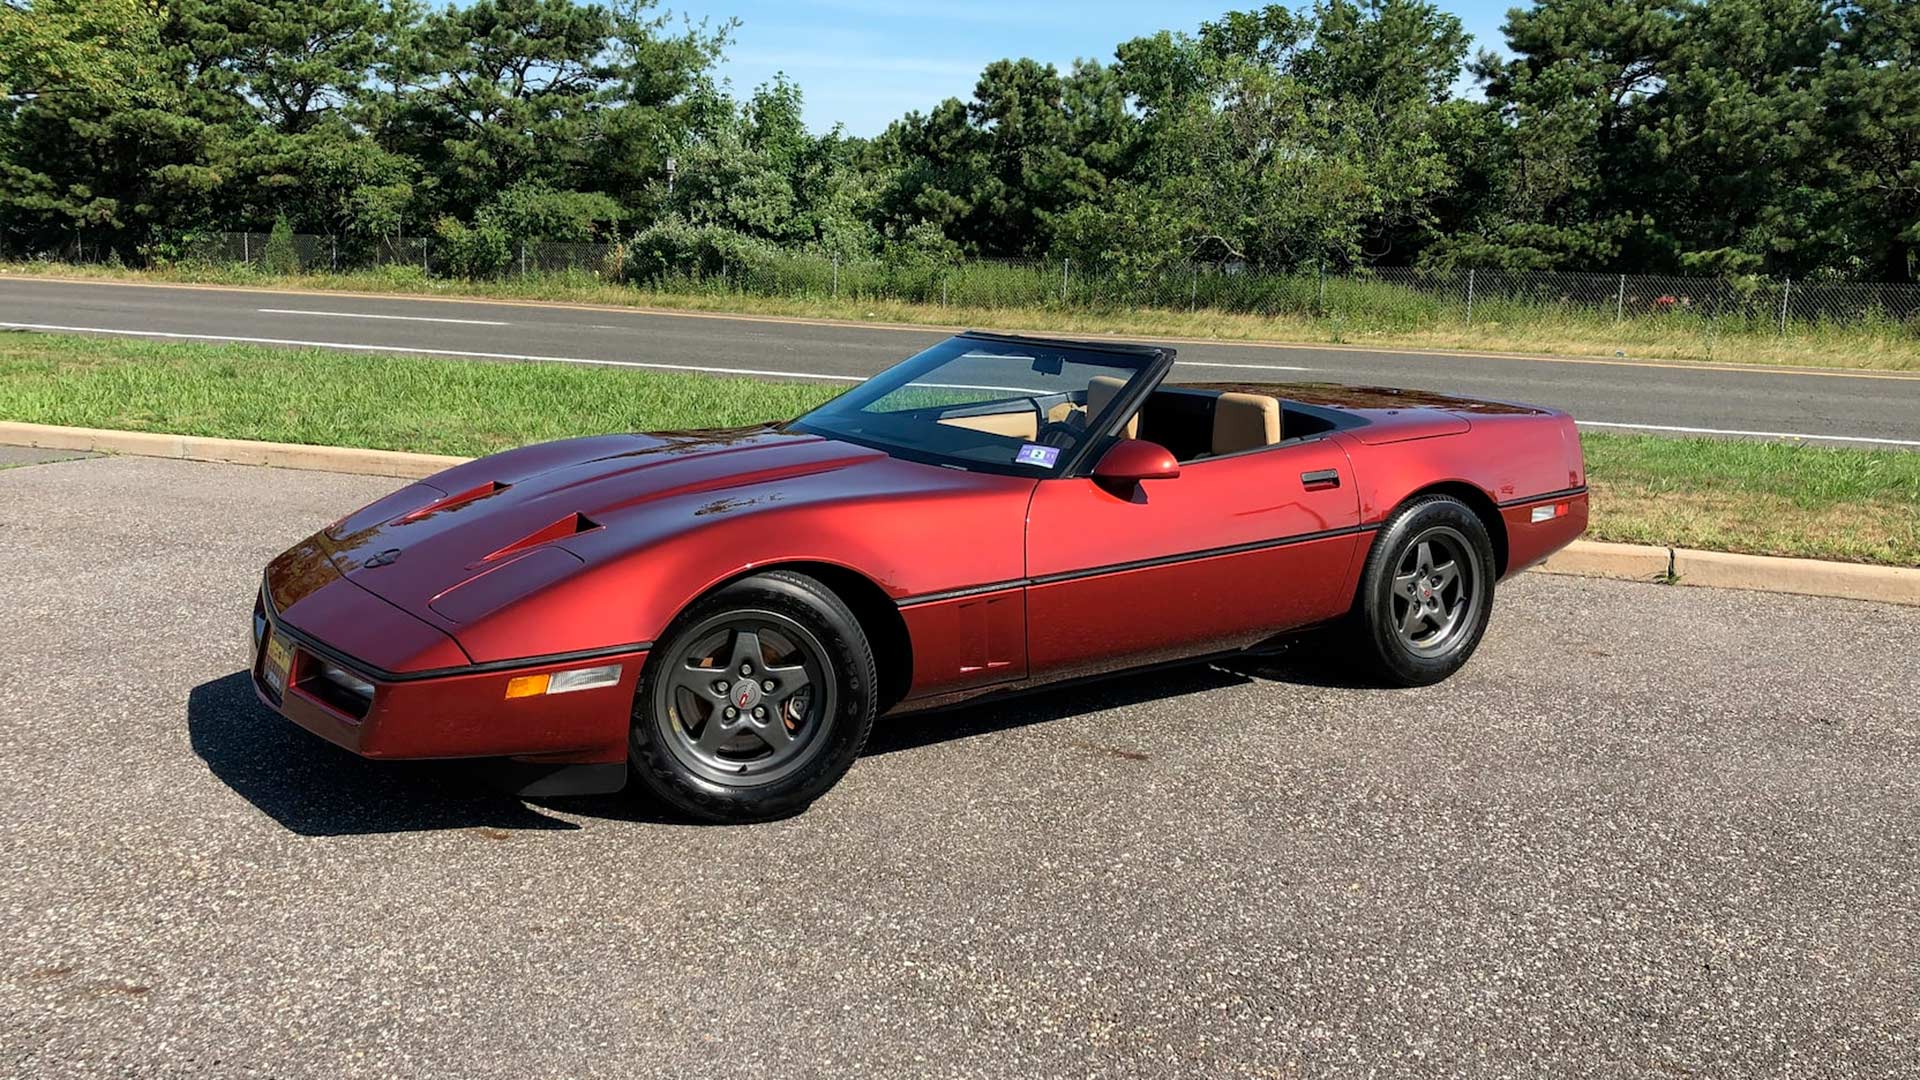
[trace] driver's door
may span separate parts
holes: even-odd
[[[1244,647],[1280,631],[1330,618],[1345,609],[1344,581],[1365,537],[1358,532],[1358,505],[1351,465],[1344,450],[1332,439],[1312,439],[1253,452],[1192,461],[1176,479],[1143,481],[1119,492],[1085,477],[1042,480],[1037,484],[1029,512],[1027,553],[1029,665],[1035,679],[1067,677]]]

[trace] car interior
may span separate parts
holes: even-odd
[[[1174,385],[1157,388],[1121,432],[1126,438],[1143,438],[1166,447],[1182,463],[1264,448],[1335,429],[1335,422],[1320,412],[1268,394]],[[1027,407],[1017,411],[944,417],[941,423],[1008,437],[1034,440],[1042,427],[1040,415]],[[1086,416],[1099,414],[1126,385],[1121,378],[1098,375],[1090,380],[1083,403],[1059,402],[1046,411],[1046,423],[1084,424]]]

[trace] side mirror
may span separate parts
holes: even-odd
[[[1092,474],[1094,480],[1115,484],[1131,484],[1139,481],[1172,479],[1180,476],[1180,468],[1172,452],[1154,442],[1138,439],[1123,439],[1111,447],[1096,464]]]

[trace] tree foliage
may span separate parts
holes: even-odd
[[[1504,54],[1475,56],[1458,20],[1427,0],[1313,0],[1307,7],[1262,6],[1119,43],[1108,61],[1081,60],[1066,70],[1022,57],[987,64],[970,94],[904,116],[873,140],[808,130],[800,87],[781,76],[736,99],[713,74],[734,26],[671,21],[646,0],[484,0],[443,8],[392,0],[0,0],[0,244],[41,249],[80,232],[128,257],[177,258],[210,232],[275,224],[330,236],[350,258],[410,232],[436,234],[458,273],[497,273],[526,240],[621,241],[625,272],[718,271],[732,262],[800,248],[935,270],[959,257],[1064,257],[1142,276],[1194,261],[1280,268],[1374,264],[1913,277],[1920,252],[1920,7],[1907,0],[1537,0],[1508,14]]]

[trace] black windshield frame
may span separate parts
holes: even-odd
[[[844,395],[785,424],[783,428],[865,446],[902,459],[966,471],[1042,479],[1060,479],[1085,475],[1111,444],[1127,417],[1132,416],[1170,371],[1177,350],[1167,347],[966,331],[922,351],[876,375]],[[1085,434],[1053,468],[1019,463],[1000,463],[954,455],[849,431],[832,422],[835,410],[847,408],[850,397],[877,399],[919,378],[923,367],[931,371],[946,362],[946,358],[927,359],[942,348],[956,342],[1031,349],[1050,354],[1082,354],[1082,362],[1129,370],[1123,390],[1100,416],[1091,418]]]

